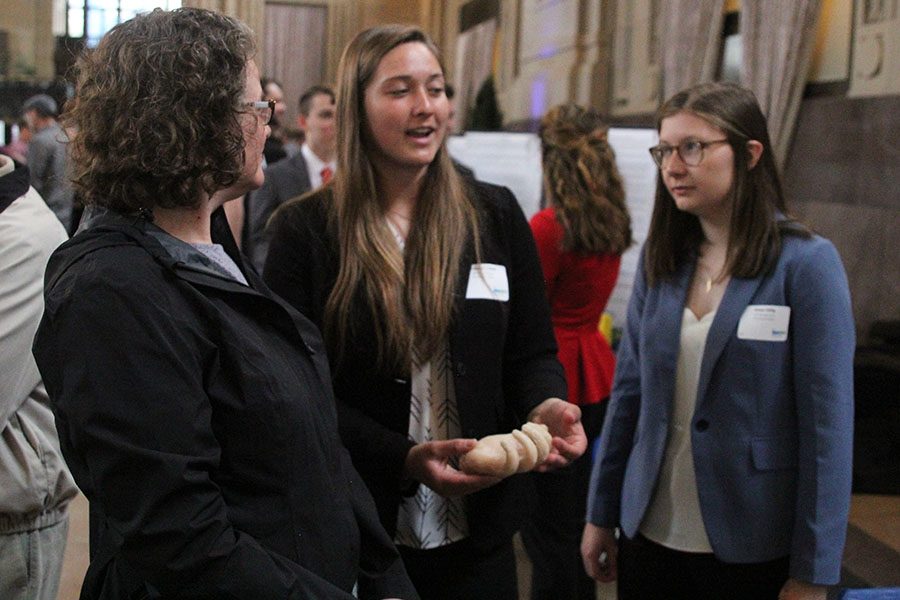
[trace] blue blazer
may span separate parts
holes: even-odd
[[[790,555],[790,577],[821,585],[838,582],[851,493],[853,410],[853,361],[855,333],[846,276],[834,245],[821,237],[784,236],[781,254],[772,272],[752,279],[731,278],[710,329],[703,354],[691,437],[701,513],[713,552],[722,561],[739,563],[760,562]],[[614,387],[595,462],[586,519],[600,527],[620,527],[628,537],[635,537],[653,496],[664,457],[673,402],[682,316],[695,263],[689,260],[671,280],[647,287],[642,251],[615,373]],[[752,305],[788,306],[791,311],[786,342],[738,339],[738,324],[746,308]]]

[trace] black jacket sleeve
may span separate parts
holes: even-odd
[[[210,477],[220,464],[221,450],[213,431],[211,406],[204,390],[204,374],[216,354],[194,324],[176,316],[179,312],[170,306],[171,298],[147,281],[146,272],[95,273],[87,286],[63,278],[48,294],[47,309],[35,342],[35,354],[54,404],[62,446],[80,485],[85,488],[122,542],[117,554],[130,569],[165,596],[232,598],[353,598],[347,593],[285,557],[263,548],[254,538],[231,525],[222,492]]]
[[[327,195],[325,191],[285,207],[277,213],[271,226],[272,241],[264,270],[264,279],[269,287],[322,329],[324,324],[324,308],[336,277],[338,265],[338,251],[333,242],[326,213]],[[336,389],[336,399],[342,440],[351,452],[358,467],[370,474],[377,471],[383,484],[398,490],[403,480],[402,473],[406,457],[413,444],[406,435],[385,426],[341,398],[340,390]],[[375,466],[374,470],[367,468],[366,460],[371,460]],[[409,397],[408,381],[404,394]],[[408,412],[400,418],[408,419]]]
[[[510,307],[508,329],[503,352],[503,377],[505,398],[514,405],[522,418],[541,402],[551,397],[567,398],[564,372],[557,358],[557,346],[551,323],[550,311],[541,268],[531,229],[517,201],[508,189],[502,187],[503,205],[502,216],[509,256],[508,275],[510,290]]]

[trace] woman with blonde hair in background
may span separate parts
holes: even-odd
[[[553,435],[553,450],[542,468],[561,467],[583,452],[586,445],[578,408],[565,402],[565,379],[556,352],[538,259],[528,225],[512,194],[504,188],[464,180],[454,169],[445,145],[450,106],[444,91],[444,71],[432,41],[418,28],[395,25],[361,31],[342,54],[338,79],[338,169],[331,185],[280,208],[273,218],[272,241],[264,272],[269,285],[322,327],[332,362],[342,438],[377,502],[382,520],[397,543],[412,578],[423,598],[515,600],[518,594],[511,536],[522,524],[529,497],[527,477],[518,474],[504,479],[461,471],[455,461],[474,447],[474,438],[508,432],[528,419],[546,424]]]
[[[625,204],[624,189],[607,136],[608,129],[599,113],[570,103],[552,108],[540,120],[545,203],[549,206],[532,217],[531,224],[543,270],[560,360],[564,367],[571,402],[580,406],[589,449],[599,433],[612,383],[615,358],[609,344],[597,327],[617,279],[622,254],[632,242],[630,220]],[[591,457],[588,451],[563,470],[535,475],[539,507],[521,535],[532,564],[532,599],[575,599],[594,598],[596,585],[584,572],[578,552],[590,474]]]

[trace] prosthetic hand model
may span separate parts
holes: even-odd
[[[460,469],[466,473],[502,477],[531,470],[542,463],[550,453],[552,437],[546,425],[527,421],[520,430],[514,430],[510,433],[487,436],[479,440],[473,449],[460,458]]]

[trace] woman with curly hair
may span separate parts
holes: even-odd
[[[618,277],[621,255],[632,243],[630,220],[625,204],[624,189],[607,136],[607,127],[599,113],[570,103],[550,109],[540,121],[545,202],[549,206],[533,216],[530,222],[540,257],[560,359],[565,370],[570,402],[579,405],[589,446],[599,433],[611,387],[615,359],[609,344],[597,327]],[[595,583],[584,574],[578,551],[590,473],[590,452],[565,469],[535,476],[539,507],[521,535],[532,564],[532,599],[565,599],[595,598]]]
[[[91,507],[91,559],[81,598],[344,598],[359,598],[418,597],[339,438],[324,347],[316,327],[271,292],[238,254],[221,205],[262,184],[261,157],[273,110],[272,101],[262,101],[252,33],[244,24],[207,10],[181,9],[146,13],[111,29],[94,51],[81,57],[76,96],[68,114],[76,183],[90,207],[103,209],[87,228],[56,250],[47,269],[46,309],[35,343],[35,354],[50,395],[65,456]]]
[[[309,196],[282,206],[273,218],[273,237],[264,272],[269,285],[322,327],[333,363],[342,438],[375,498],[382,521],[394,538],[420,594],[430,599],[517,599],[515,560],[511,541],[528,505],[527,476],[514,475],[502,480],[457,469],[455,460],[473,448],[475,438],[508,432],[530,419],[548,425],[555,444],[546,467],[564,465],[586,448],[577,407],[565,402],[565,382],[556,351],[534,243],[522,212],[509,190],[463,179],[454,167],[445,145],[450,110],[438,50],[421,29],[386,25],[361,32],[342,54],[338,80],[338,168],[331,184]]]

